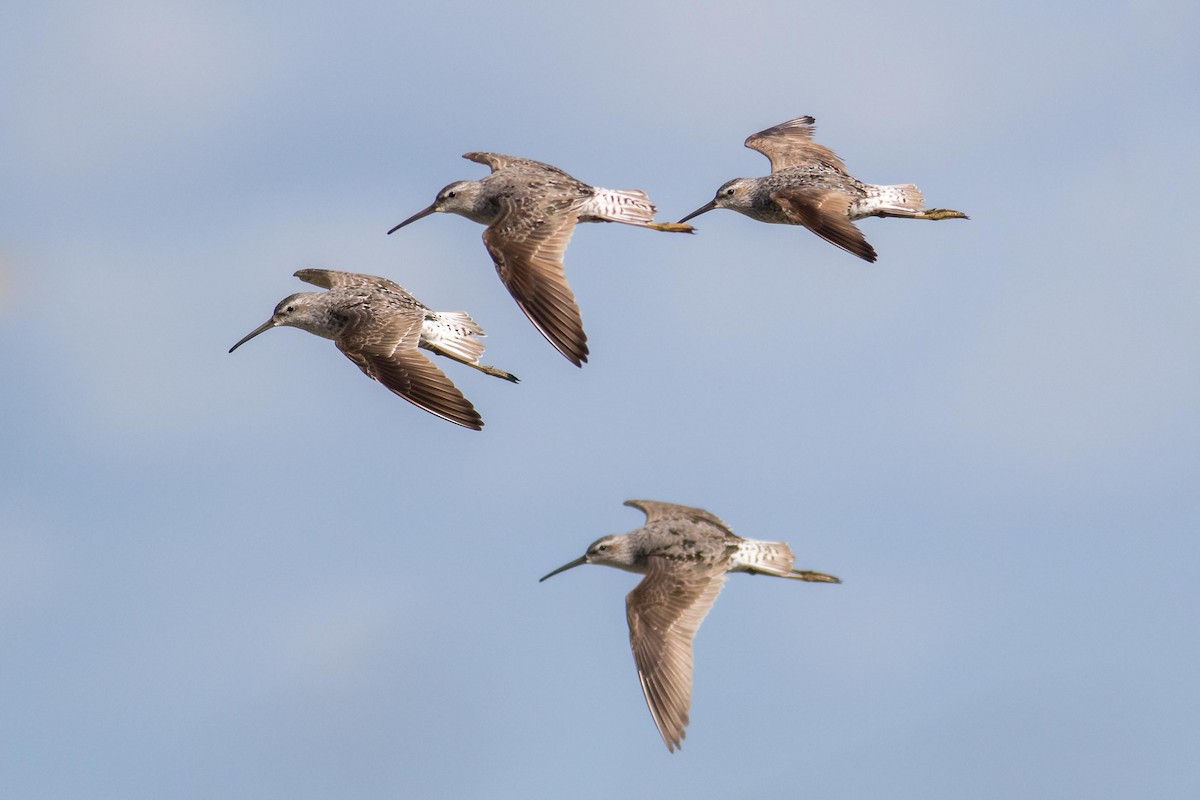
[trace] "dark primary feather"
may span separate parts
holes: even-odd
[[[841,173],[846,173],[846,167],[839,157],[830,149],[812,141],[815,119],[810,116],[803,116],[780,124],[751,135],[745,140],[745,146],[768,156],[774,173],[791,167],[823,164]]]

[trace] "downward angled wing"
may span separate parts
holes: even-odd
[[[825,240],[869,262],[875,262],[877,257],[875,250],[866,240],[862,233],[849,219],[847,212],[852,199],[848,195],[832,190],[814,188],[781,189],[771,194],[771,198],[787,215]]]
[[[498,274],[521,309],[542,334],[560,353],[577,366],[587,361],[588,349],[580,312],[565,275],[563,256],[576,224],[579,199],[566,197],[550,206],[537,206],[511,197],[501,200],[501,215],[483,234],[483,240],[494,261]]]
[[[451,422],[476,430],[482,429],[483,421],[472,405],[441,370],[417,350],[423,315],[416,309],[410,314],[398,314],[391,317],[383,324],[378,324],[378,318],[352,313],[351,323],[336,342],[340,350],[369,376],[386,386],[389,390],[421,408]]]
[[[650,556],[646,578],[627,596],[627,613],[631,645],[640,681],[650,712],[667,747],[672,751],[681,746],[689,720],[693,674],[693,639],[701,623],[711,608],[724,583],[724,573],[699,570],[691,572],[672,567],[662,558]]]
[[[803,116],[788,121],[751,135],[745,142],[745,146],[760,152],[769,158],[773,173],[792,167],[816,164],[824,164],[843,173],[847,170],[840,158],[830,149],[812,141],[815,119],[810,116]]]

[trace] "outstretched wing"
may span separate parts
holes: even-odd
[[[566,197],[550,202],[537,203],[526,199],[509,197],[501,200],[501,213],[494,223],[484,231],[483,240],[494,261],[498,274],[521,309],[542,334],[561,354],[578,366],[587,361],[588,349],[578,306],[565,276],[563,256],[576,224],[580,199]]]
[[[844,173],[846,169],[840,158],[830,149],[812,141],[816,121],[810,116],[802,116],[753,134],[746,139],[745,146],[764,154],[770,160],[773,173],[787,168],[815,164],[822,164]]]
[[[688,724],[693,676],[693,639],[701,623],[711,608],[724,583],[724,571],[680,571],[661,558],[651,556],[646,576],[627,597],[627,614],[631,646],[644,695],[656,725],[669,750],[673,751],[680,746]]]

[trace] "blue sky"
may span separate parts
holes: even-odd
[[[1200,557],[1200,276],[1186,208],[1199,177],[1195,3],[908,5],[618,3],[582,7],[468,2],[457,4],[60,3],[9,9],[0,28],[0,417],[0,794],[14,797],[457,798],[817,795],[830,798],[1193,797],[1200,791],[1196,560]],[[590,224],[577,230],[566,258],[593,352],[578,371],[546,345],[505,294],[471,222],[441,214],[385,237],[448,182],[487,174],[459,154],[484,149],[546,160],[597,186],[646,189],[669,221],[703,204],[727,178],[765,174],[767,160],[740,145],[747,134],[803,113],[817,117],[819,134],[864,181],[920,184],[930,204],[968,211],[970,222],[863,221],[880,262],[868,266],[800,229],[762,225],[725,210],[699,217],[694,238]],[[599,536],[639,526],[631,496],[705,506],[746,536],[789,540],[801,566],[840,575],[840,587],[733,576],[698,636],[692,725],[681,753],[667,754],[643,703],[627,642],[623,600],[637,576],[595,567],[536,582]],[[286,328],[225,353],[300,284],[290,274],[306,265],[383,274],[438,309],[467,309],[489,331],[487,361],[523,377],[518,386],[442,363],[488,423],[478,434],[435,420],[366,379],[326,341]]]

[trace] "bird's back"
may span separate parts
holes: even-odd
[[[663,519],[649,523],[637,532],[639,549],[647,557],[657,557],[679,566],[724,572],[730,565],[730,560],[737,551],[741,539],[728,531],[705,520],[673,519]]]

